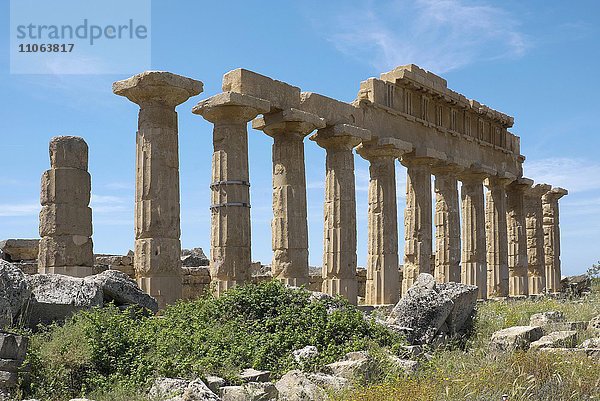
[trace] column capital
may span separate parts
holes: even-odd
[[[528,198],[534,199],[537,201],[538,199],[541,200],[542,196],[546,194],[547,192],[551,190],[551,186],[547,184],[537,184],[533,186],[532,186],[525,191],[525,196]]]
[[[309,139],[316,142],[320,146],[326,149],[335,149],[339,148],[344,149],[352,149],[361,143],[371,140],[371,131],[349,124],[336,124],[318,130],[315,134],[312,135]]]
[[[491,175],[486,178],[484,182],[484,185],[489,188],[494,187],[505,187],[513,181],[515,180],[512,178],[495,175]]]
[[[568,195],[568,190],[565,189],[560,187],[555,187],[543,194],[542,198],[544,202],[555,202],[559,200],[561,198],[566,195]]]
[[[189,99],[191,97],[197,95],[203,91],[203,83],[199,81],[172,73],[163,71],[146,71],[124,80],[114,82],[112,86],[113,93],[126,97],[131,101],[143,107],[147,105],[156,105],[156,104],[173,108]]]
[[[365,159],[370,161],[373,159],[384,157],[388,157],[399,158],[406,153],[412,150],[412,144],[395,138],[375,138],[368,142],[361,143],[357,148],[357,153]]]
[[[200,115],[212,123],[223,121],[236,121],[247,122],[253,119],[259,114],[267,113],[270,109],[270,102],[253,96],[234,92],[224,92],[201,101],[192,108],[192,113]]]
[[[290,133],[298,134],[304,137],[316,129],[325,128],[325,120],[314,114],[293,108],[289,108],[280,112],[265,114],[256,118],[252,121],[252,128],[263,131],[266,134],[273,137]]]
[[[507,185],[507,191],[522,192],[524,192],[529,189],[533,185],[534,181],[531,179],[523,177],[521,177],[511,182]]]

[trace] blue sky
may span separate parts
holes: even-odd
[[[189,111],[198,100],[220,92],[222,74],[239,66],[297,85],[303,89],[351,102],[357,94],[360,81],[403,64],[415,63],[446,78],[450,88],[515,117],[513,132],[520,136],[526,177],[567,188],[571,194],[561,200],[562,256],[564,274],[581,273],[600,259],[600,161],[598,157],[600,120],[600,2],[580,0],[575,2],[545,0],[517,1],[416,0],[408,1],[254,1],[207,2],[181,1],[152,1],[151,69],[166,70],[204,81],[204,93],[179,106],[182,236],[183,247],[209,247],[209,190],[212,147],[211,125]],[[38,237],[39,183],[42,172],[49,168],[48,141],[52,136],[70,134],[84,137],[90,146],[90,169],[92,180],[95,253],[124,253],[133,246],[133,205],[135,138],[138,106],[111,93],[111,83],[142,71],[143,67],[115,75],[10,75],[9,51],[0,52],[1,139],[0,176],[0,238]],[[257,130],[249,134],[252,211],[253,259],[268,263],[271,258],[271,139]],[[312,142],[306,141],[310,259],[311,265],[321,265],[324,176],[324,151]],[[365,265],[368,163],[356,156],[359,265]],[[9,49],[9,2],[4,0],[0,8],[0,46]],[[398,164],[398,215],[402,223],[406,171]]]

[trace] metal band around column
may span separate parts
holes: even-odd
[[[223,181],[216,181],[212,183],[211,182],[210,188],[212,189],[219,186],[224,185],[242,185],[250,187],[250,183],[248,181],[240,180],[225,180]]]
[[[212,210],[224,207],[244,207],[251,208],[251,206],[249,203],[241,202],[230,202],[228,203],[224,203],[214,204],[210,206],[211,211]]]

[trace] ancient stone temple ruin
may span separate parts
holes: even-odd
[[[210,249],[210,278],[216,294],[251,280],[250,177],[248,166],[248,123],[272,139],[273,182],[272,277],[292,286],[309,285],[307,207],[304,147],[317,145],[325,149],[324,172],[325,192],[321,291],[358,303],[360,273],[357,269],[357,247],[366,247],[367,257],[364,304],[395,304],[420,273],[432,273],[439,282],[461,282],[478,286],[480,299],[557,292],[560,278],[560,239],[558,201],[568,191],[524,178],[519,138],[510,132],[514,119],[449,89],[443,78],[410,64],[361,82],[357,98],[349,104],[240,68],[224,74],[222,92],[201,101],[191,110],[213,124]],[[180,230],[178,138],[176,106],[202,91],[202,82],[165,72],[151,71],[114,83],[113,91],[140,106],[136,156],[135,245],[133,266],[139,285],[164,305],[182,297]],[[89,178],[82,140],[66,139],[50,145],[60,149],[43,181],[41,226],[40,270],[62,266],[90,266],[89,254],[76,260],[51,260],[46,249],[61,243],[61,256],[91,248],[91,218],[88,212]],[[369,162],[368,243],[357,243],[354,152]],[[395,170],[397,161],[407,168],[406,205],[398,205]],[[399,260],[397,207],[404,210],[404,261]],[[77,183],[79,189],[74,194],[60,189]],[[74,239],[80,248],[67,247],[65,238]],[[62,213],[52,212],[68,204],[74,207]],[[63,225],[72,218],[78,224]],[[61,267],[68,275],[70,267]]]

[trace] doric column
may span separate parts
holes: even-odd
[[[545,266],[543,221],[542,196],[550,190],[552,186],[545,184],[538,184],[528,189],[525,193],[524,203],[526,218],[527,250],[528,263],[529,291],[530,296],[543,293],[546,289]]]
[[[308,260],[308,239],[304,145],[303,141],[304,137],[316,129],[325,127],[324,120],[313,114],[292,108],[272,114],[266,114],[253,120],[253,128],[261,130],[274,139],[272,151],[273,157],[273,202],[272,243],[273,252],[272,271],[273,277],[289,285],[298,286],[307,284],[309,279]]]
[[[544,242],[546,282],[547,292],[555,293],[560,290],[561,271],[560,254],[560,239],[559,216],[559,199],[568,194],[568,191],[562,188],[553,188],[542,196],[543,220]]]
[[[462,225],[462,262],[461,282],[465,284],[474,285],[478,286],[478,299],[487,299],[487,272],[486,249],[485,208],[484,200],[483,183],[486,175],[476,172],[468,171],[461,174],[460,178],[462,183],[461,190]]]
[[[368,239],[367,272],[365,303],[370,305],[383,304],[396,304],[400,296],[399,283],[398,238],[395,169],[395,160],[413,149],[411,144],[399,140],[390,138],[384,138],[361,144],[356,150],[359,155],[370,162],[370,178],[368,194]]]
[[[524,208],[524,192],[533,185],[533,180],[523,178],[519,178],[511,183],[506,187],[507,197],[507,218],[508,252],[509,286],[509,296],[521,296],[528,295],[527,252],[527,243],[526,228]]]
[[[181,298],[182,285],[181,280],[180,208],[178,142],[177,114],[175,107],[201,92],[204,85],[199,81],[166,72],[148,71],[113,84],[113,93],[124,96],[140,106],[136,144],[136,182],[135,205],[135,246],[134,265],[138,283],[142,289],[157,299],[160,308]]]
[[[44,172],[41,182],[41,202],[42,208],[40,213],[39,228],[41,238],[39,246],[38,267],[38,272],[83,277],[93,274],[93,245],[91,237],[92,233],[92,212],[88,205],[90,201],[91,179],[88,170],[88,146],[82,138],[69,136],[60,136],[51,139],[49,148],[50,152],[51,169]]]
[[[324,224],[323,265],[322,272],[323,280],[322,291],[333,296],[342,295],[352,303],[357,304],[357,290],[356,271],[357,263],[356,250],[357,244],[354,160],[353,148],[363,141],[368,141],[371,137],[370,131],[346,124],[338,124],[317,131],[310,139],[315,141],[326,150],[326,173],[324,211]]]
[[[434,222],[436,229],[435,279],[439,282],[460,282],[461,278],[460,260],[461,256],[460,221],[457,174],[460,170],[459,166],[449,165],[437,165],[431,169],[435,176],[435,181],[434,188],[436,200]]]
[[[487,265],[488,273],[487,277],[488,297],[505,297],[509,295],[508,252],[506,212],[506,193],[505,186],[511,181],[506,179],[495,176],[487,179],[485,184],[487,188],[486,201],[486,232],[487,254]]]
[[[431,273],[432,237],[432,204],[431,181],[431,168],[432,160],[428,158],[411,158],[404,156],[401,163],[407,167],[406,204],[404,213],[405,239],[404,259],[402,289],[402,295],[410,288],[420,273]]]
[[[251,250],[251,237],[248,156],[248,142],[247,123],[261,113],[269,112],[270,107],[269,102],[252,96],[231,92],[225,92],[200,102],[192,109],[193,113],[201,115],[214,124],[213,133],[212,179],[211,190],[211,233],[210,270],[212,283],[217,296],[237,284],[241,284],[250,280]]]

